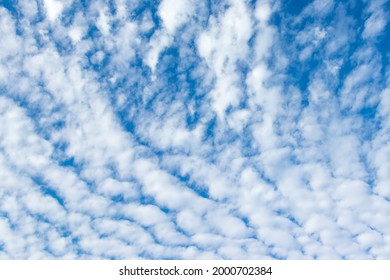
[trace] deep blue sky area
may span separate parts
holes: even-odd
[[[196,1],[192,0],[132,1],[14,0],[0,2],[0,154],[0,259],[390,259],[390,108],[389,65],[390,49],[389,0],[361,1],[280,1],[266,0]]]

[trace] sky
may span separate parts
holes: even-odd
[[[390,259],[390,23],[390,2],[383,0],[312,1],[274,0],[238,0],[224,1],[202,0],[106,0],[1,0],[0,8],[0,259]]]

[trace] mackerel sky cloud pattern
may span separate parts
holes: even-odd
[[[385,0],[245,1],[178,0],[144,1],[2,0],[0,7],[0,259],[390,259],[390,14],[390,2]]]

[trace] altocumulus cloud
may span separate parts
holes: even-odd
[[[389,2],[384,0],[340,1],[327,0],[303,1],[204,1],[186,0],[139,1],[5,0],[0,6],[0,259],[390,259],[390,51]]]

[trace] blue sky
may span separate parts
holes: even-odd
[[[390,259],[390,47],[389,2],[382,0],[343,1],[319,0],[312,1],[203,1],[193,0],[131,1],[13,0],[0,3],[0,259]]]

